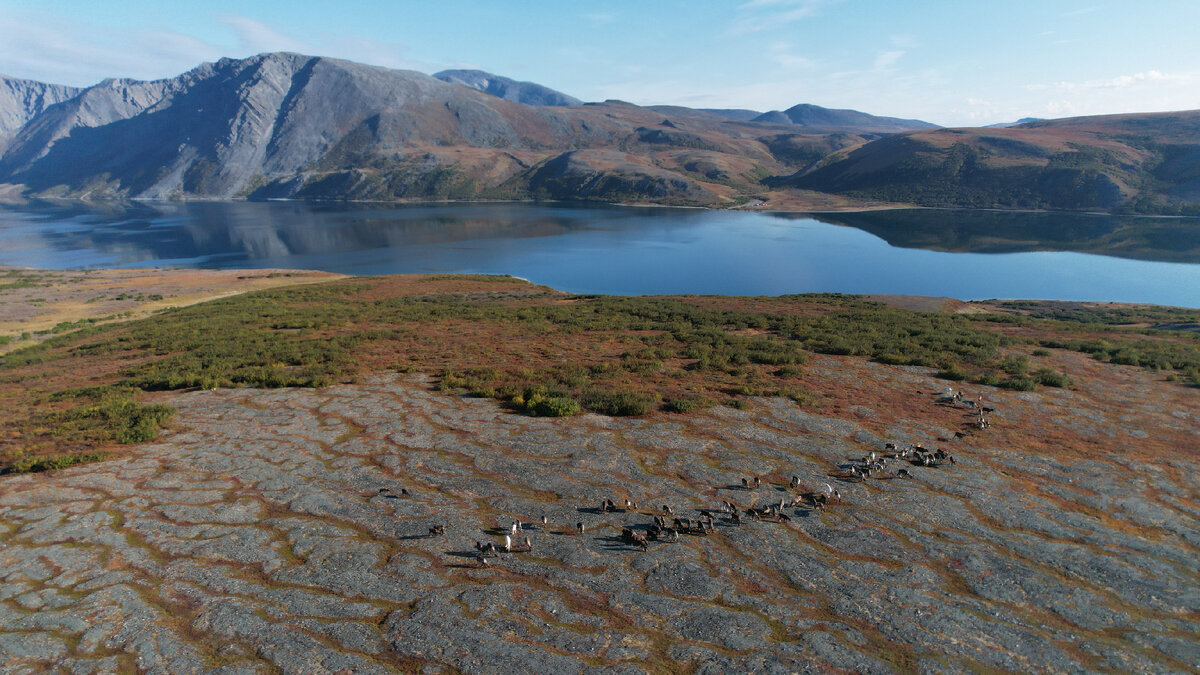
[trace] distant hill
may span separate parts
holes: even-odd
[[[774,124],[790,124],[825,131],[849,131],[875,133],[894,133],[913,130],[938,128],[937,125],[918,120],[876,116],[858,111],[846,109],[830,109],[810,104],[800,104],[783,111],[771,111],[752,118],[753,121]]]
[[[1031,122],[1043,121],[1043,118],[1024,117],[1026,118],[1021,118],[1015,122],[1004,122],[987,125],[985,128],[1007,128]]]
[[[1174,113],[1116,115],[1035,121],[1008,128],[941,129],[890,136],[862,146],[811,171],[803,171],[773,184],[847,195],[936,206],[1117,210],[1150,213],[1200,213],[1200,110]]]
[[[536,106],[572,106],[581,105],[583,101],[536,83],[515,80],[478,70],[445,70],[434,74],[434,78],[450,83],[470,87],[505,100]]]
[[[742,121],[750,121],[762,115],[759,111],[744,109],[716,109],[707,108],[699,110],[730,119]]]

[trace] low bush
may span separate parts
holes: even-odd
[[[1048,368],[1040,368],[1033,375],[1040,384],[1052,387],[1068,387],[1071,383],[1071,379],[1065,374],[1056,372]]]
[[[696,394],[682,396],[671,400],[664,405],[664,409],[670,412],[680,413],[684,413],[713,406],[716,402],[711,398]]]
[[[970,378],[970,374],[956,365],[952,365],[943,368],[937,372],[936,376],[942,379],[954,381],[963,381]]]
[[[159,404],[144,404],[134,399],[135,391],[125,387],[92,387],[63,393],[53,397],[59,400],[74,399],[81,403],[51,415],[49,420],[52,424],[51,435],[63,437],[79,437],[95,442],[114,441],[124,444],[141,442],[156,437],[160,427],[172,417],[175,411],[171,407]]]
[[[106,453],[100,452],[88,452],[75,454],[33,457],[26,457],[16,461],[0,473],[8,473],[13,474],[39,472],[66,468],[78,464],[98,461],[107,457]]]
[[[613,416],[632,416],[645,414],[652,410],[657,400],[655,395],[642,392],[626,391],[608,391],[591,389],[585,392],[582,398],[582,404],[587,410]]]
[[[1030,377],[1020,377],[1018,378],[1010,378],[999,382],[995,385],[1001,388],[1019,391],[1032,391],[1036,389],[1038,383],[1037,379]]]
[[[525,402],[525,410],[534,416],[551,417],[566,417],[578,414],[582,410],[579,402],[565,396],[550,396],[548,397],[537,397]]]
[[[802,374],[802,370],[798,367],[794,365],[787,365],[778,369],[775,373],[776,376],[784,378],[791,378],[798,377]]]

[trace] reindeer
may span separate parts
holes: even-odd
[[[645,536],[628,528],[623,528],[621,534],[622,541],[626,543],[640,547],[643,551],[648,550],[648,542]]]
[[[428,530],[428,536],[432,537],[444,535],[446,531],[445,526],[441,524],[430,527]]]

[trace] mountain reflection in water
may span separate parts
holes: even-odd
[[[1101,216],[1080,214],[910,210],[812,215],[583,205],[507,204],[395,205],[285,202],[95,203],[40,203],[0,206],[0,264],[48,268],[97,268],[149,266],[318,269],[351,274],[442,272],[509,273],[572,292],[631,294],[696,293],[771,295],[799,292],[893,293],[977,299],[998,297],[1117,301],[1200,306],[1200,220]]]
[[[895,247],[951,252],[1004,253],[1039,251],[1069,251],[1143,260],[1200,263],[1200,218],[1156,218],[1070,213],[908,209],[900,210],[822,214],[814,217],[823,222],[853,227],[874,234]],[[790,214],[781,217],[798,217]]]

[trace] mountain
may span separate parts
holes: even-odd
[[[1154,213],[1200,213],[1200,111],[1030,121],[1008,128],[942,129],[923,122],[803,105],[753,116],[746,110],[699,110],[676,106],[643,107],[615,100],[577,105],[548,105],[558,93],[523,82],[488,93],[483,89],[503,79],[481,73],[472,87],[422,74],[288,52],[206,63],[176,77],[153,81],[107,80],[83,90],[5,78],[1,83],[0,191],[7,195],[63,197],[180,199],[277,198],[389,200],[422,199],[546,199],[718,206],[733,206],[755,198],[781,204],[817,203],[803,195],[826,193],[819,201],[856,199],[946,206],[1107,210]]]
[[[160,198],[296,197],[345,199],[464,198],[542,198],[701,204],[725,204],[758,187],[761,176],[784,173],[798,164],[775,158],[768,146],[777,133],[739,127],[733,121],[684,109],[674,122],[659,112],[618,101],[556,108],[517,103],[418,73],[285,52],[204,64],[175,78],[150,82],[110,79],[45,109],[15,134],[0,160],[0,181],[22,186],[29,195]]]
[[[77,96],[80,90],[76,88],[8,77],[0,74],[0,152],[2,152],[11,136],[32,119],[40,114],[48,107]]]
[[[505,100],[536,106],[574,106],[583,104],[581,100],[533,82],[519,81],[478,70],[446,70],[433,74],[434,78],[450,83],[470,87]]]
[[[817,168],[774,180],[772,184],[853,196],[937,206],[1111,210],[1152,213],[1200,213],[1200,110],[1171,113],[1112,115],[1037,121],[1006,128],[937,129],[883,137],[826,162]]]
[[[846,109],[830,109],[810,104],[800,104],[783,111],[770,111],[754,117],[752,121],[774,124],[790,124],[825,131],[853,131],[857,133],[880,133],[884,134],[923,129],[936,129],[937,125],[918,120],[876,116],[858,111]]]

